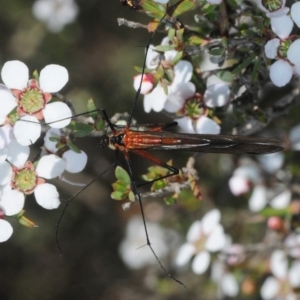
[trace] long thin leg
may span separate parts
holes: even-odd
[[[70,198],[67,201],[61,213],[56,226],[55,237],[56,244],[60,252],[60,253],[62,257],[62,250],[60,246],[58,238],[59,226],[62,219],[70,202],[97,180],[108,171],[115,166],[118,162],[116,159],[115,162],[112,164],[105,170],[101,173],[85,186],[76,193]]]
[[[135,182],[134,179],[130,163],[129,156],[128,152],[124,152],[124,154],[128,169],[132,187],[134,193],[138,199],[142,216],[143,220],[144,228],[145,229],[146,241],[147,244],[157,261],[162,270],[164,271],[167,276],[171,278],[178,283],[182,285],[186,288],[186,287],[182,282],[178,280],[169,273],[163,265],[156,254],[152,246],[150,241],[144,213],[143,206],[138,187]]]

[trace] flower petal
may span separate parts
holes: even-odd
[[[270,78],[275,85],[279,87],[285,86],[288,82],[289,83],[292,77],[293,73],[293,69],[291,65],[288,62],[281,59],[272,64],[270,68]]]
[[[4,185],[8,183],[12,178],[12,170],[11,166],[8,162],[4,161],[0,162],[0,185]]]
[[[178,125],[183,132],[190,133],[195,133],[195,130],[193,126],[192,120],[188,117],[184,117],[180,118],[174,120],[178,123]]]
[[[211,252],[215,252],[221,250],[226,244],[226,236],[225,236],[223,227],[219,223],[219,225],[214,228],[214,229],[209,235],[206,241],[205,246],[206,250],[210,251]]]
[[[66,162],[65,169],[67,171],[71,173],[77,173],[82,171],[86,165],[87,161],[87,156],[85,152],[83,151],[82,151],[79,153],[77,153],[71,150],[69,150],[65,152],[62,157],[65,161]]]
[[[176,257],[175,264],[179,267],[185,266],[190,260],[193,255],[194,255],[196,250],[193,244],[188,243],[184,243],[179,249]]]
[[[275,299],[275,298],[278,293],[280,289],[280,284],[278,280],[276,278],[272,277],[268,277],[263,284],[260,291],[261,296],[264,300],[268,300]]]
[[[8,147],[8,152],[7,159],[10,163],[19,168],[24,166],[26,162],[28,159],[30,153],[30,149],[29,146],[23,146],[20,144],[14,139],[15,140],[12,140]]]
[[[43,178],[50,179],[55,178],[62,174],[65,168],[66,164],[66,162],[61,158],[53,154],[48,155],[44,156],[39,160],[36,170],[38,176]]]
[[[190,82],[182,82],[184,83],[180,83],[174,88],[171,91],[168,95],[164,107],[165,110],[171,113],[174,113],[181,109],[185,102],[185,100],[191,97],[195,94],[196,88],[194,84]]]
[[[202,274],[207,270],[210,263],[210,254],[206,251],[202,251],[196,255],[192,263],[192,269],[195,274]]]
[[[229,185],[230,190],[234,196],[239,196],[248,192],[250,188],[250,184],[248,178],[244,177],[246,176],[241,176],[235,175],[230,178],[228,183]]]
[[[44,68],[41,70],[40,75],[39,84],[40,82],[40,88],[45,92],[51,93],[55,93],[61,90],[65,85],[68,82],[69,78],[68,72],[66,68],[58,65],[52,64],[53,65],[48,65]]]
[[[286,208],[289,204],[291,200],[291,195],[292,195],[290,190],[286,190],[275,197],[271,200],[270,205],[274,208],[278,209],[282,209]]]
[[[260,163],[264,169],[266,171],[269,173],[273,173],[282,167],[282,166],[284,162],[284,156],[282,152],[277,152],[275,153],[267,154],[263,155],[259,155],[257,159]]]
[[[256,185],[253,190],[252,194],[249,200],[249,209],[254,212],[257,212],[261,210],[266,206],[267,202],[267,191],[265,187],[265,186],[260,185]]]
[[[5,63],[2,69],[1,74],[2,79],[6,86],[11,89],[16,89],[23,90],[27,85],[29,78],[29,72],[28,68],[23,62],[16,60],[14,61],[9,61]]]
[[[35,143],[40,136],[41,134],[41,126],[38,120],[35,116],[26,115],[19,119],[16,123],[13,131],[17,142],[24,146],[30,145]]]
[[[204,103],[209,107],[220,107],[225,105],[229,102],[230,94],[230,90],[228,86],[224,83],[217,83],[212,85],[208,86],[204,94],[203,99]]]
[[[141,88],[140,93],[144,95],[150,93],[152,90],[154,86],[155,80],[154,76],[151,74],[145,74],[143,75],[143,79],[141,82],[142,76],[142,74],[138,74],[140,75],[135,76],[133,85],[135,90],[137,91],[140,87]]]
[[[293,28],[293,23],[292,19],[288,16],[287,15],[283,15],[275,18],[271,18],[271,26],[272,30],[280,39],[284,39],[287,38],[290,34]]]
[[[300,286],[300,275],[299,277],[300,271],[300,262],[298,261],[294,261],[296,262],[293,262],[288,275],[290,284],[295,288],[299,288]]]
[[[167,98],[167,96],[164,91],[161,85],[159,83],[153,90],[152,92],[144,96],[144,108],[145,112],[149,113],[151,110],[152,109],[156,112],[160,112],[164,107],[165,102]]]
[[[13,137],[13,131],[12,126],[8,125],[5,125],[0,127],[0,149],[4,149],[3,148],[8,146],[11,141]]]
[[[2,117],[6,117],[17,105],[15,97],[13,95],[9,89],[4,88],[0,88],[0,116]]]
[[[70,109],[65,103],[59,102],[52,102],[54,103],[47,104],[44,110],[43,111],[44,118],[46,123],[50,125],[53,128],[62,128],[68,126],[71,121],[72,113]]]
[[[61,136],[60,129],[54,128],[50,128],[46,133],[44,139],[44,145],[47,150],[52,153],[56,153],[58,150],[58,148],[56,146],[57,142],[56,141],[54,142],[50,141],[50,139],[48,138],[53,137],[60,138]]]
[[[41,184],[36,186],[34,193],[37,203],[44,208],[49,210],[58,208],[60,204],[59,195],[59,194],[55,186],[51,184],[45,183],[46,184]]]
[[[196,124],[196,133],[201,134],[219,134],[221,130],[220,126],[213,120],[205,116],[201,116],[198,120]]]
[[[264,49],[266,57],[270,58],[271,59],[275,59],[275,58],[277,55],[277,51],[280,44],[280,40],[278,38],[274,38],[270,40],[265,44]]]
[[[218,226],[221,218],[221,214],[219,210],[218,209],[214,209],[206,213],[202,219],[202,225],[204,234],[208,234],[213,231],[215,227]]]
[[[294,3],[291,7],[291,16],[293,20],[300,29],[300,2],[298,2]]]
[[[239,291],[239,287],[236,279],[231,273],[227,273],[223,275],[221,279],[221,288],[224,294],[230,297],[236,297]]]
[[[270,267],[272,272],[275,276],[275,277],[280,279],[284,279],[287,274],[288,268],[288,260],[287,260],[285,252],[281,250],[274,250],[272,254],[270,260]]]
[[[297,39],[291,44],[287,52],[287,57],[289,60],[291,62],[296,65],[300,65],[300,54],[299,56],[300,50],[300,39]]]
[[[174,70],[175,75],[172,84],[172,86],[176,86],[178,84],[182,82],[187,82],[191,80],[193,72],[193,67],[191,63],[187,61],[181,60],[175,65]]]
[[[191,243],[192,243],[200,239],[202,235],[202,225],[201,221],[195,221],[190,227],[187,233],[187,241]]]
[[[25,198],[23,193],[17,190],[8,189],[3,192],[1,199],[0,204],[1,209],[4,211],[5,215],[10,216],[17,214],[23,209],[24,205]]]
[[[0,242],[4,242],[8,240],[11,236],[13,232],[13,229],[10,223],[5,220],[1,219],[0,220]]]

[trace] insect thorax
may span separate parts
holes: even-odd
[[[110,140],[111,144],[119,146],[125,146],[124,141],[124,139],[125,133],[120,133],[120,134],[112,136],[111,138],[110,136]]]

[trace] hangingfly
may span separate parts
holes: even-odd
[[[147,46],[142,71],[141,81],[130,111],[126,126],[122,128],[112,123],[104,109],[93,111],[101,112],[102,116],[112,131],[111,135],[105,134],[101,136],[98,144],[102,147],[113,145],[116,149],[117,154],[123,152],[128,169],[131,182],[131,187],[139,203],[143,220],[146,238],[146,242],[160,266],[166,274],[177,282],[183,285],[183,283],[174,278],[165,268],[160,261],[152,247],[149,237],[143,209],[139,187],[145,184],[136,184],[135,178],[132,171],[129,157],[130,153],[134,153],[155,163],[165,168],[170,171],[168,174],[148,182],[149,183],[175,175],[179,173],[178,169],[162,161],[149,152],[158,150],[171,151],[184,151],[210,153],[255,154],[265,154],[280,151],[283,149],[279,141],[272,139],[266,138],[223,135],[175,133],[164,131],[166,128],[177,125],[177,122],[161,124],[148,124],[144,125],[144,130],[138,130],[131,127],[131,123],[133,115],[140,93],[146,68],[146,61],[148,52],[150,45],[158,26],[162,23],[164,18],[171,17],[172,13],[185,1],[181,0],[173,6],[168,6],[165,13],[154,29]],[[73,199],[87,188],[109,170],[118,164],[117,158],[109,168],[105,170],[101,173],[88,184],[67,200],[66,204],[61,214],[57,224],[55,237],[58,248],[60,249],[58,238],[58,231],[60,222],[68,206]],[[121,0],[122,3],[134,9],[139,9],[142,1]],[[26,122],[36,123],[37,122],[28,120]],[[189,2],[194,4],[194,1]],[[52,122],[54,124],[57,120]]]

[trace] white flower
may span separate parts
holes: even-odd
[[[274,18],[271,19],[271,26],[272,30],[280,39],[284,39],[288,37],[292,31],[293,27],[293,22],[290,16],[284,15],[282,15],[282,16]]]
[[[11,225],[8,221],[1,219],[0,220],[0,242],[4,242],[8,240],[11,236],[13,232],[13,229]]]
[[[139,269],[147,265],[157,264],[157,262],[152,252],[146,247],[141,247],[145,245],[146,241],[145,231],[142,218],[140,217],[131,218],[126,227],[126,235],[121,244],[119,250],[120,255],[123,260],[129,268],[134,269]],[[151,243],[154,250],[159,258],[163,258],[167,255],[169,246],[164,240],[165,231],[162,227],[155,223],[151,222],[147,222],[148,233],[151,238]]]
[[[271,26],[273,31],[280,39],[275,38],[267,42],[265,46],[265,53],[268,58],[273,59],[279,57],[280,59],[274,63],[270,68],[270,77],[272,81],[276,86],[280,87],[284,86],[289,83],[294,73],[300,75],[300,60],[299,56],[300,48],[300,39],[295,40],[288,48],[286,53],[280,53],[278,56],[278,50],[281,44],[283,44],[283,48],[287,48],[289,41],[289,37],[293,29],[293,19],[297,25],[300,23],[300,19],[299,15],[300,11],[300,7],[299,3],[292,6],[291,14],[292,18],[284,14],[271,19]]]
[[[142,78],[142,73],[134,77],[134,88],[136,91],[141,87],[140,93],[144,95],[147,94],[152,91],[153,88],[155,83],[155,79],[153,75],[151,73],[145,74],[144,74]],[[142,82],[141,80],[142,79]]]
[[[155,112],[159,112],[163,109],[168,97],[160,83],[155,87],[150,94],[145,95],[144,100],[144,108],[145,112],[150,112],[152,108]],[[174,78],[172,82],[168,87],[168,94],[169,94],[176,90],[177,85],[185,82],[189,82],[192,76],[192,72],[193,68],[191,62],[181,60],[174,67]]]
[[[276,38],[272,38],[274,39],[269,40],[266,44],[264,48],[265,53],[266,57],[270,58],[271,59],[275,59],[277,55],[278,48],[280,44],[280,39]]]
[[[291,16],[293,20],[300,29],[300,2],[298,2],[294,3],[291,7]]]
[[[192,224],[187,234],[187,242],[181,246],[179,250],[176,258],[175,263],[178,267],[182,267],[186,265],[193,256],[195,256],[192,263],[192,268],[195,274],[200,274],[204,273],[207,269],[210,263],[210,252],[216,252],[220,250],[225,246],[226,242],[226,237],[222,226],[219,222],[221,217],[219,210],[215,209],[206,214],[202,219],[202,221],[197,221]]]
[[[23,208],[25,199],[24,194],[29,194],[34,193],[38,204],[47,209],[53,209],[58,207],[60,203],[58,193],[54,185],[46,183],[44,179],[51,179],[60,175],[66,166],[64,160],[52,154],[41,158],[38,163],[35,170],[31,162],[27,161],[29,153],[29,146],[22,146],[15,141],[12,141],[9,146],[8,153],[6,159],[13,165],[11,168],[9,163],[5,161],[0,162],[2,166],[0,170],[0,177],[2,185],[8,185],[9,181],[11,185],[3,191],[0,202],[0,206],[4,213],[9,216],[17,214]]]
[[[38,0],[33,4],[32,11],[35,17],[39,20],[45,23],[48,29],[53,32],[57,32],[61,31],[66,24],[72,23],[75,19],[78,13],[79,9],[76,3],[72,0]]]
[[[284,251],[280,250],[276,250],[271,254],[270,264],[270,268],[274,276],[275,277],[271,276],[267,278],[261,288],[260,293],[262,298],[266,300],[277,299],[297,299],[293,296],[295,296],[294,289],[300,287],[300,262],[296,261],[292,262],[291,266],[292,267],[288,268],[288,261]]]
[[[191,118],[187,117],[184,117],[177,119],[174,120],[178,122],[178,125],[182,130],[183,131],[187,133],[210,134],[219,134],[220,132],[220,126],[213,120],[203,115],[198,119],[194,122]]]
[[[144,108],[145,112],[149,112],[153,109],[154,111],[159,112],[163,109],[168,97],[170,93],[178,91],[177,85],[189,82],[192,76],[193,68],[191,63],[187,61],[181,60],[173,67],[174,77],[170,85],[167,86],[167,94],[159,81],[156,87],[152,90],[152,86],[148,84],[144,87],[142,84],[142,90],[147,92],[144,98]],[[163,55],[155,51],[154,45],[150,45],[146,59],[146,65],[147,69],[154,70],[163,62],[171,67],[171,63],[177,54],[177,50],[172,50],[164,52]],[[166,46],[169,42],[169,39],[167,37],[163,39],[161,44]],[[136,91],[139,86],[135,80],[134,85]],[[149,82],[153,82],[152,78]]]
[[[268,201],[267,194],[267,190],[265,186],[261,185],[256,185],[253,190],[252,194],[249,200],[249,207],[251,211],[257,212],[261,210],[267,205]],[[276,209],[282,209],[286,208],[289,204],[291,200],[291,193],[289,190],[285,190],[276,196],[272,199],[269,201],[270,206]]]
[[[0,156],[1,154],[1,149],[3,149],[7,147],[11,141],[13,137],[13,131],[12,126],[8,125],[4,125],[0,127]]]
[[[244,164],[239,167],[234,171],[233,175],[230,179],[229,182],[229,186],[232,193],[237,196],[240,195],[247,193],[250,189],[251,185],[251,183],[258,183],[262,180],[259,169],[254,165],[250,165]]]
[[[41,134],[41,126],[38,120],[44,119],[51,127],[60,128],[67,126],[71,120],[70,118],[72,114],[70,108],[65,104],[60,102],[56,102],[48,104],[52,97],[51,93],[55,93],[62,89],[68,80],[68,72],[64,67],[57,65],[49,65],[42,69],[40,74],[39,83],[35,80],[29,80],[29,71],[26,65],[19,61],[9,61],[4,64],[1,73],[2,79],[7,88],[0,87],[1,108],[0,113],[0,118],[6,117],[14,108],[17,108],[17,112],[21,117],[16,123],[14,127],[14,134],[18,142],[23,145],[29,145],[35,142]]]
[[[266,171],[269,173],[273,173],[281,168],[284,162],[284,156],[282,152],[278,152],[274,153],[261,155],[260,154],[257,158],[261,165],[264,169]]]
[[[204,94],[203,99],[206,106],[211,107],[219,107],[224,106],[229,102],[230,96],[230,90],[228,86],[224,83],[219,82],[221,83],[216,83],[208,86]]]
[[[82,171],[85,167],[87,162],[87,156],[85,152],[81,150],[80,154],[72,150],[68,150],[66,151],[61,155],[58,150],[59,150],[56,146],[57,142],[49,140],[50,137],[61,138],[61,134],[59,129],[53,128],[52,128],[47,131],[45,136],[44,139],[44,147],[46,148],[46,152],[55,154],[60,156],[65,162],[65,170],[71,173],[78,173]]]
[[[281,17],[279,16],[285,15],[289,12],[289,8],[285,7],[286,1],[287,0],[282,0],[281,3],[281,5],[275,8],[274,6],[273,8],[274,2],[274,1],[268,1],[258,0],[257,3],[259,8],[265,12],[267,17],[272,18]],[[266,6],[270,3],[270,7]]]

